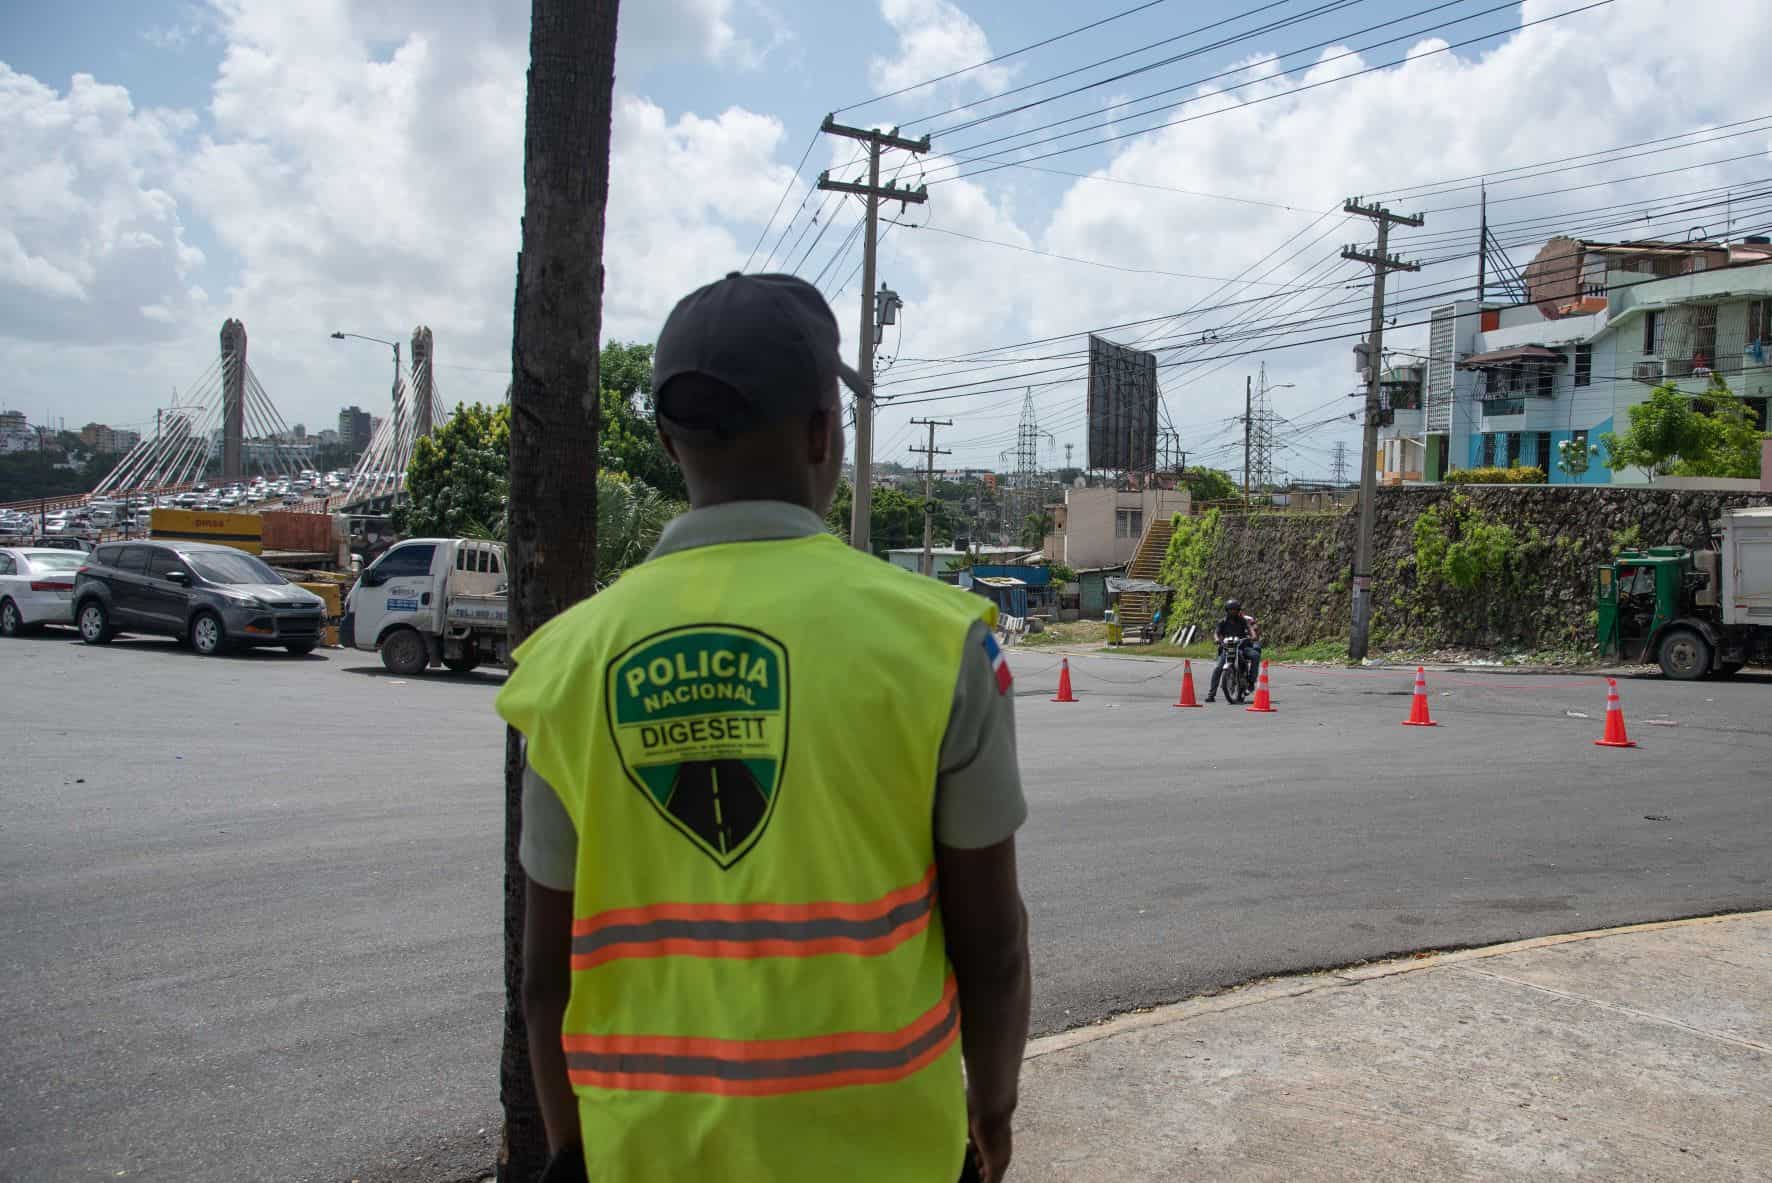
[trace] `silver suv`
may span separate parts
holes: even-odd
[[[106,645],[119,631],[185,638],[198,653],[216,656],[232,647],[281,646],[296,654],[306,654],[318,645],[324,620],[324,600],[288,582],[258,558],[227,546],[183,541],[110,543],[98,546],[76,577],[73,595],[75,623],[87,644]]]

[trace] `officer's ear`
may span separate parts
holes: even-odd
[[[815,467],[825,465],[835,453],[840,459],[843,441],[840,404],[832,404],[815,411],[808,417],[807,430],[808,461]]]

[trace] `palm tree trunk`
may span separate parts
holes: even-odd
[[[511,403],[509,537],[510,619],[513,644],[595,589],[599,338],[618,0],[533,0],[525,143],[525,200],[514,312]],[[504,886],[505,1025],[500,1073],[504,1123],[498,1177],[501,1183],[531,1183],[548,1161],[545,1134],[533,1086],[522,1007],[522,938],[525,880],[517,855],[521,824],[521,752],[515,732],[507,733]]]

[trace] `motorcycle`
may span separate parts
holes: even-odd
[[[1246,648],[1248,638],[1230,637],[1219,642],[1220,655],[1228,655],[1219,687],[1228,702],[1240,705],[1254,688],[1257,674],[1257,664]]]

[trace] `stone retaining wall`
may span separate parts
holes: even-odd
[[[1724,508],[1772,504],[1772,494],[1582,486],[1434,486],[1381,489],[1378,494],[1374,562],[1374,648],[1390,644],[1429,648],[1467,646],[1518,651],[1582,648],[1592,644],[1593,569],[1621,544],[1707,546],[1710,528]],[[1350,572],[1358,513],[1226,515],[1205,584],[1213,604],[1235,594],[1260,621],[1268,640],[1289,646],[1346,636],[1351,609]],[[1462,496],[1471,510],[1513,527],[1522,544],[1510,576],[1461,591],[1421,579],[1415,569],[1414,527],[1418,516],[1432,507],[1448,513],[1454,496]]]

